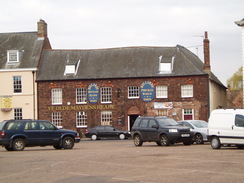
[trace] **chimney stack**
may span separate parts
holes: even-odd
[[[47,38],[47,24],[44,20],[40,19],[41,20],[37,23],[38,25],[38,37],[42,37]]]
[[[211,70],[210,65],[210,49],[209,42],[210,42],[208,38],[208,32],[205,32],[204,37],[203,44],[204,42],[204,71],[209,74],[210,74]]]

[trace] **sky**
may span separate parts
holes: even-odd
[[[48,25],[48,36],[53,49],[93,49],[136,46],[173,46],[180,45],[186,47],[195,54],[203,61],[203,40],[204,32],[207,31],[210,42],[210,58],[211,70],[226,87],[226,82],[242,65],[242,48],[241,27],[238,27],[234,22],[244,19],[244,0],[178,0],[14,0],[8,1],[4,0],[0,0],[1,5],[0,18],[0,33],[13,32],[22,32],[37,31],[37,22],[42,18]]]

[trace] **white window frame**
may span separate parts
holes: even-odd
[[[156,98],[168,98],[168,86],[166,85],[160,85],[156,86]]]
[[[60,112],[52,112],[52,123],[59,128],[62,128],[62,113]]]
[[[22,93],[22,77],[20,76],[13,76],[13,93],[17,94]]]
[[[76,103],[79,104],[86,104],[87,102],[87,88],[76,88]]]
[[[131,99],[138,99],[140,95],[139,92],[139,86],[128,86],[128,98]]]
[[[101,125],[112,125],[112,111],[101,111]]]
[[[17,50],[8,50],[7,53],[7,63],[18,63],[19,61],[19,51]],[[14,57],[16,57],[16,59],[11,59]]]
[[[15,120],[19,120],[23,119],[23,112],[22,108],[14,108],[14,118]]]
[[[112,87],[101,87],[100,93],[101,97],[101,103],[112,103]]]
[[[193,97],[193,85],[181,85],[181,96],[182,98]]]
[[[87,112],[85,111],[79,111],[81,112],[76,112],[76,127],[80,128],[83,127],[87,127]]]
[[[62,104],[62,89],[60,88],[55,88],[51,90],[51,93],[52,97],[51,95],[52,99],[52,105],[58,105]]]

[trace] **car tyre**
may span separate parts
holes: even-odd
[[[167,136],[166,135],[162,135],[161,134],[159,143],[161,143],[161,146],[169,146],[170,144],[170,142]]]
[[[5,149],[8,151],[14,151],[12,150],[14,149],[9,146],[5,146]]]
[[[12,147],[14,151],[23,151],[25,147],[25,143],[26,144],[24,139],[20,138],[15,138],[17,139],[14,139]]]
[[[239,149],[243,149],[244,147],[244,145],[237,145],[235,146]]]
[[[201,134],[197,133],[196,135],[195,133],[195,140],[196,144],[204,144],[203,138]]]
[[[52,146],[56,149],[62,149],[62,146],[58,145],[54,145]]]
[[[74,146],[74,139],[71,137],[65,137],[63,140],[63,148],[66,149],[72,149]]]
[[[135,146],[142,146],[143,142],[140,136],[141,135],[135,135],[133,139]]]
[[[211,140],[211,147],[214,149],[220,149],[221,146],[220,141],[218,137],[213,137]]]
[[[91,136],[91,140],[97,140],[98,139],[96,134],[92,134]]]
[[[125,134],[121,134],[123,133],[119,134],[119,138],[120,140],[124,140],[125,138]]]

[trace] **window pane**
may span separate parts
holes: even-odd
[[[182,97],[193,97],[193,85],[182,85],[181,88],[181,93]]]
[[[128,98],[139,98],[139,87],[137,86],[129,86],[128,89]]]
[[[18,62],[18,51],[8,51],[8,62]]]
[[[156,98],[167,98],[168,96],[168,87],[163,85],[159,85],[161,86],[156,86]]]
[[[111,103],[112,101],[112,88],[110,87],[102,87],[101,90],[101,103]]]
[[[87,112],[85,111],[79,111],[81,112],[77,112],[76,115],[76,126],[79,127],[87,127]]]
[[[112,111],[102,111],[101,114],[101,125],[111,125],[112,123]]]
[[[22,87],[21,76],[14,76],[13,79],[13,83],[14,93],[21,93],[22,91]]]
[[[183,109],[183,120],[192,120],[193,118],[193,109]]]
[[[87,103],[87,89],[85,88],[77,88],[76,91],[76,102],[79,103]]]
[[[62,104],[62,89],[52,89],[52,104]]]
[[[14,109],[14,119],[17,120],[21,120],[23,118],[22,113],[22,108],[18,108]]]
[[[52,122],[55,126],[62,127],[62,117],[61,112],[53,112],[52,115]]]

